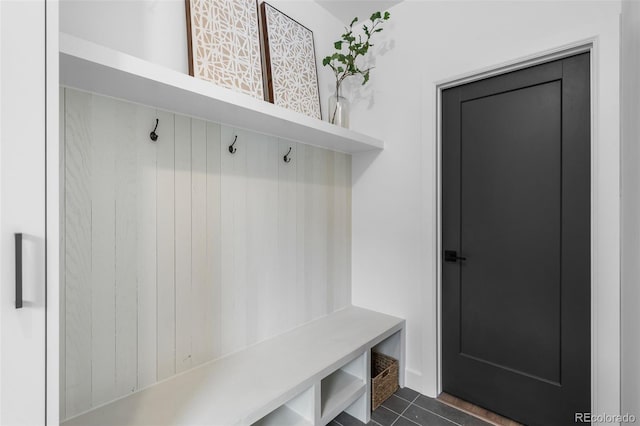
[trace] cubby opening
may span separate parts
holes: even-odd
[[[388,337],[372,347],[372,351],[392,357],[400,362],[400,369],[402,372],[402,365],[404,344],[403,339],[403,331],[401,330],[392,334]],[[404,374],[400,374],[398,379],[400,388],[405,386],[404,379]]]
[[[253,426],[312,426],[314,417],[314,389],[313,386],[262,418],[251,425]]]
[[[368,353],[365,352],[344,366],[323,379],[321,382],[321,417],[324,425],[326,420],[330,420],[355,402],[358,398],[362,397],[366,390],[366,377],[367,371]]]

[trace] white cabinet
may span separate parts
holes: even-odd
[[[1,1],[0,6],[0,98],[0,272],[1,276],[0,299],[0,424],[15,426],[44,424],[45,419],[45,311],[46,307],[45,286],[45,167],[46,119],[45,94],[46,90],[45,57],[45,0],[29,1]]]

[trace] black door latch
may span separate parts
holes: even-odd
[[[458,256],[456,251],[454,250],[445,250],[444,254],[444,258],[445,262],[455,262],[459,260],[461,261],[465,261],[467,257],[464,257]]]

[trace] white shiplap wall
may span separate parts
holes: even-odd
[[[295,143],[74,90],[64,88],[63,147],[64,188],[62,258],[63,293],[61,327],[61,416],[63,420],[193,367],[232,352],[349,305],[351,292],[351,156]],[[158,142],[152,143],[148,135],[158,117]],[[237,134],[236,154],[231,155],[226,148]],[[293,161],[285,164],[282,157],[291,148]]]

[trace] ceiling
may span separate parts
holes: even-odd
[[[315,0],[317,3],[346,25],[348,25],[355,16],[359,17],[361,21],[367,19],[374,11],[386,11],[391,7],[399,3],[404,0],[319,0]]]

